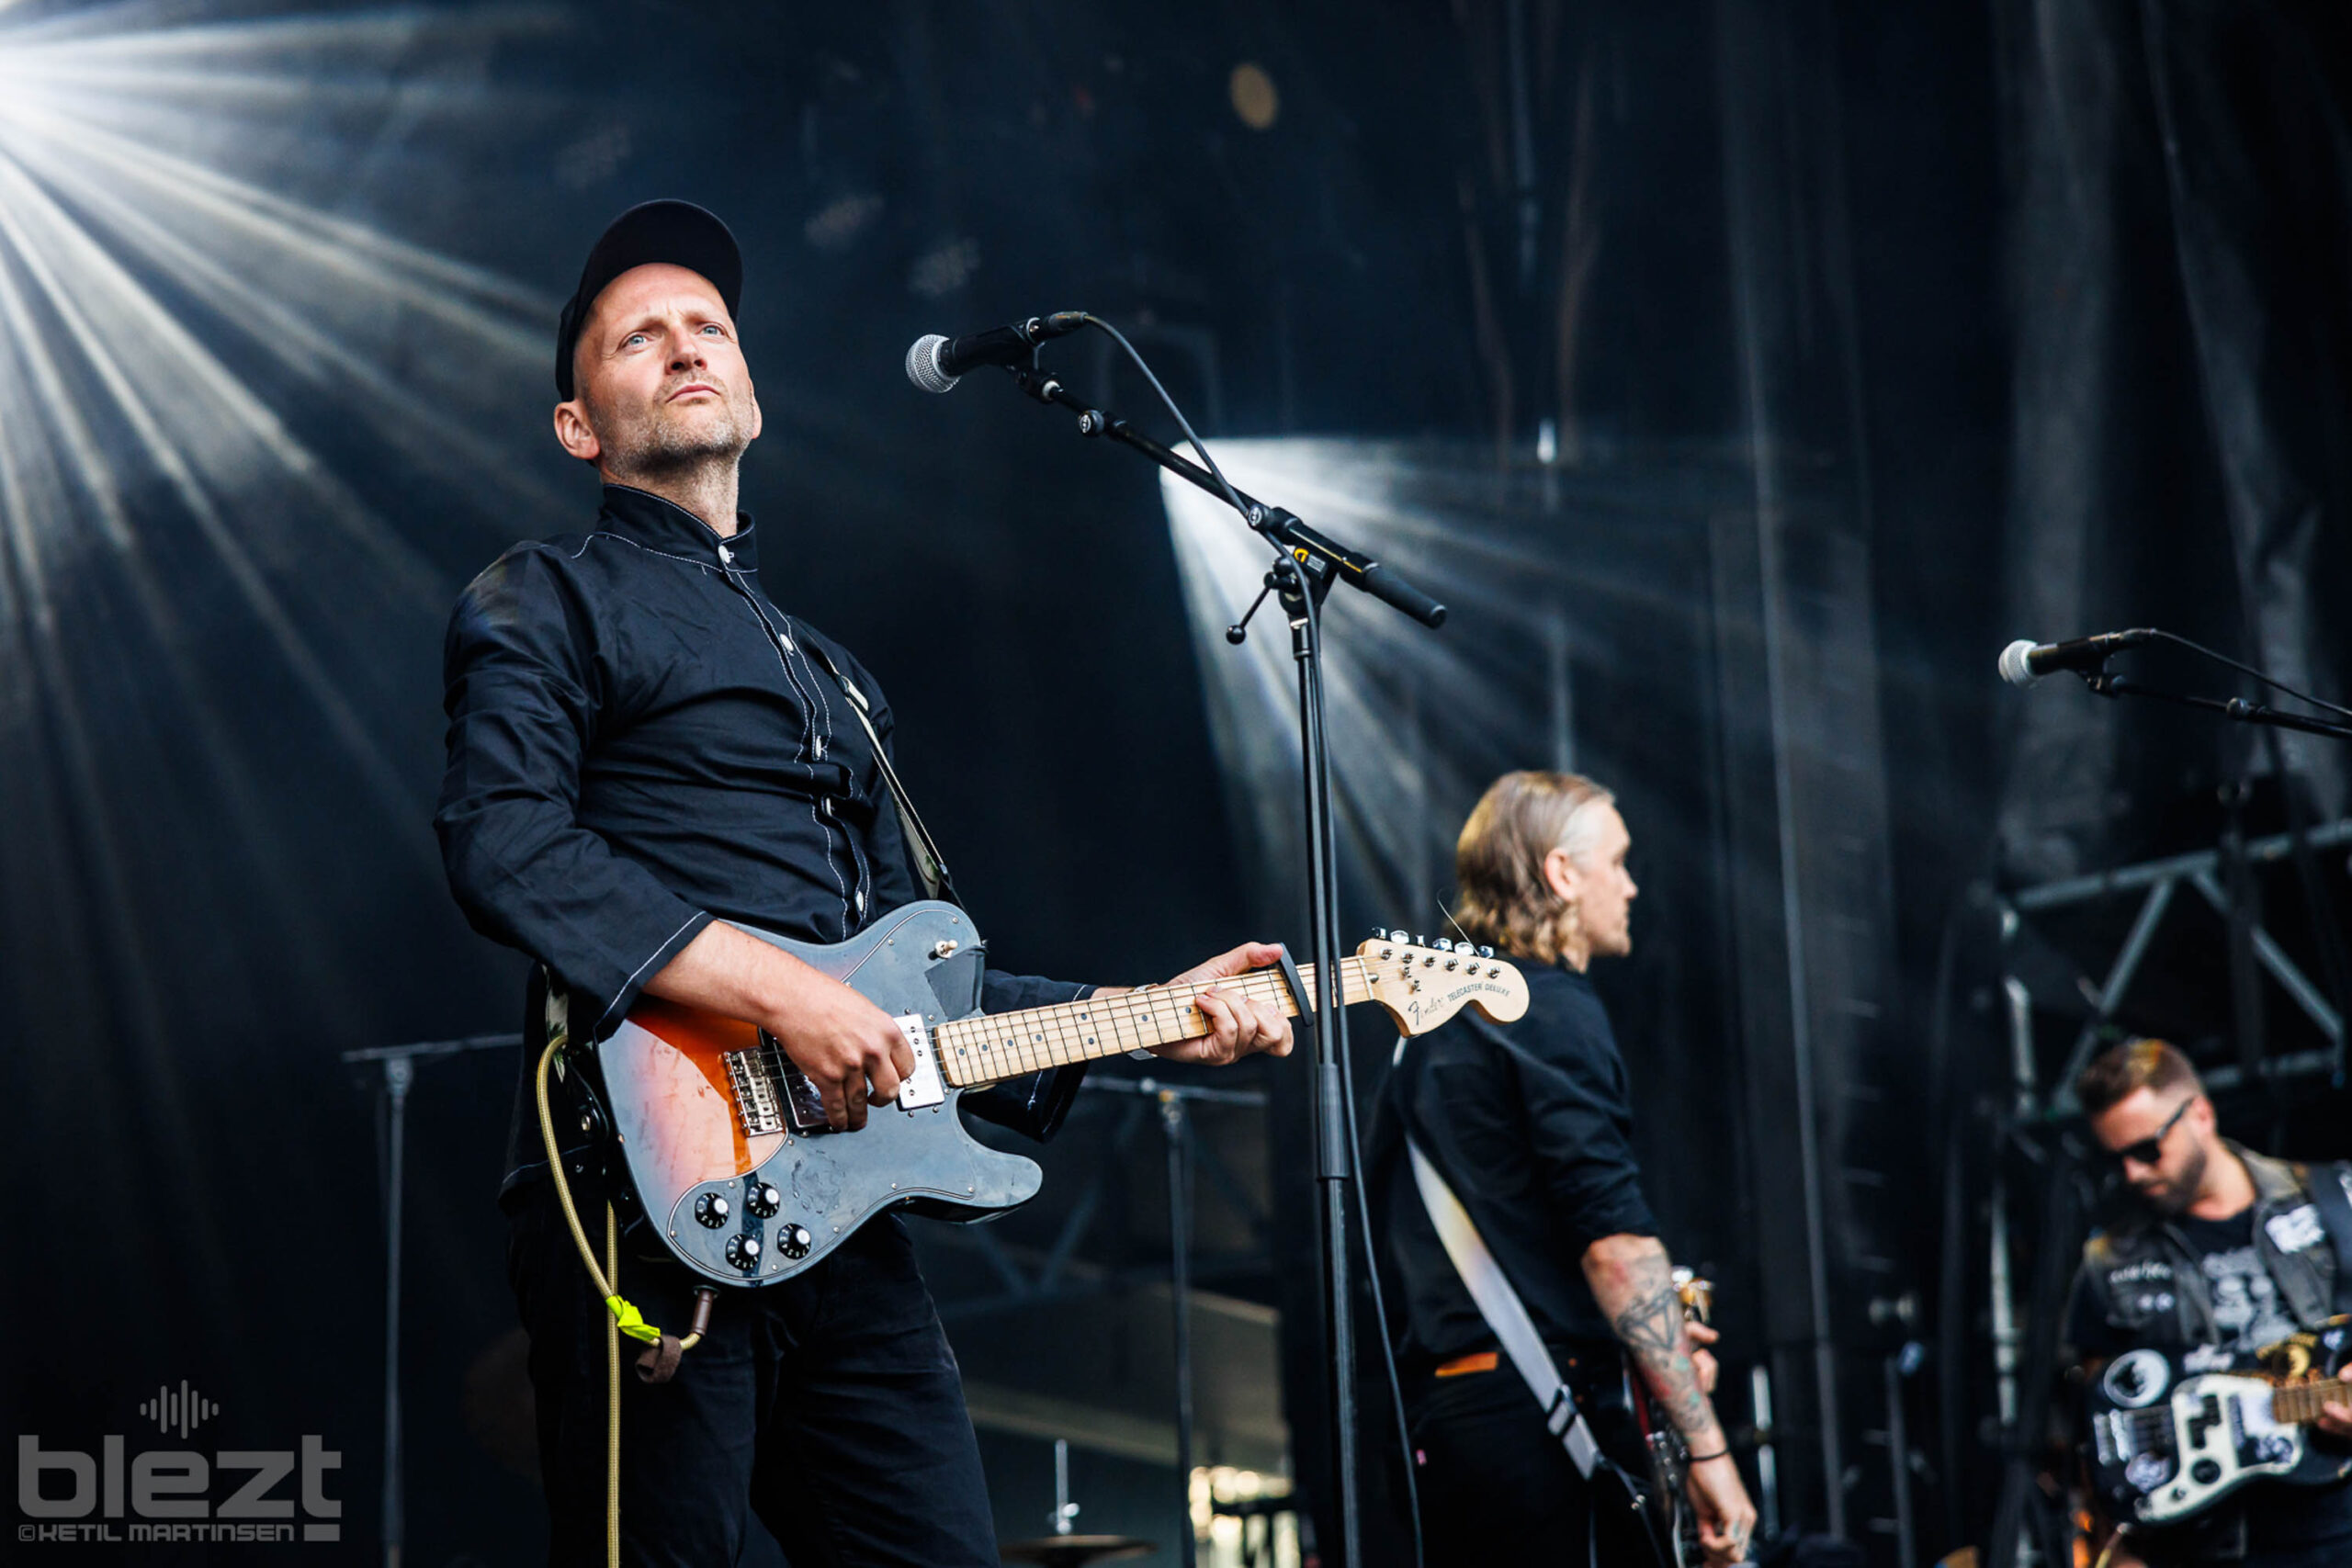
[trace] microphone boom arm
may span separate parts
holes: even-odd
[[[1377,560],[1327,538],[1284,508],[1272,506],[1237,490],[1250,526],[1298,566],[1319,598],[1332,581],[1345,581],[1432,629],[1443,624],[1448,609]],[[1140,453],[1168,471],[1222,501],[1226,493],[1207,469],[1071,392],[1056,374],[1034,365],[1006,367],[1023,392],[1039,403],[1062,406],[1078,413],[1080,433],[1087,437],[1106,437]]]
[[[2241,698],[2218,699],[2148,686],[2102,670],[2081,672],[2089,690],[2109,699],[2127,695],[2147,697],[2211,712],[2239,722],[2352,740],[2352,724],[2294,714]]]

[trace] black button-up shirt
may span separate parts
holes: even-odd
[[[729,538],[666,499],[610,484],[593,531],[515,546],[475,580],[457,604],[444,646],[448,759],[435,823],[453,893],[476,931],[543,961],[573,994],[573,1019],[602,1039],[622,1021],[644,985],[715,918],[736,920],[811,942],[841,942],[886,912],[923,897],[871,745],[826,660],[872,703],[870,719],[895,763],[892,716],[877,683],[844,649],[778,607],[761,582],[758,531],[748,515]],[[1042,1138],[1059,1124],[1084,1069],[1076,1066],[1016,1081],[964,1101],[978,1113]],[[989,972],[982,988],[988,1011],[1074,999],[1085,987]],[[536,1117],[518,1115],[509,1186],[541,1165]]]
[[[1594,1241],[1616,1234],[1655,1235],[1657,1228],[1639,1186],[1625,1068],[1601,1003],[1588,977],[1561,967],[1529,964],[1525,971],[1531,1004],[1520,1021],[1498,1025],[1469,1012],[1407,1045],[1381,1090],[1366,1185],[1385,1241],[1387,1276],[1401,1287],[1388,1301],[1402,1362],[1420,1373],[1464,1354],[1498,1348],[1498,1343],[1458,1276],[1422,1204],[1403,1142],[1408,1134],[1458,1197],[1546,1343],[1600,1357],[1613,1371],[1615,1335],[1582,1275],[1582,1255]]]

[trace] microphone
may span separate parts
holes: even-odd
[[[2089,671],[2097,670],[2110,654],[2144,642],[2158,635],[2151,628],[2135,628],[2078,638],[2050,645],[2037,645],[2027,639],[2019,639],[2004,649],[1998,660],[1998,671],[2005,681],[2018,686],[2029,686],[2046,675],[2064,671]]]
[[[926,334],[910,346],[904,365],[909,378],[917,388],[942,394],[952,389],[965,373],[986,365],[1016,366],[1026,363],[1037,344],[1075,332],[1086,324],[1083,311],[1062,311],[952,340],[941,334]]]

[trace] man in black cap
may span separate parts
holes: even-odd
[[[757,529],[738,506],[738,462],[762,422],[735,325],[743,270],[732,235],[711,213],[673,200],[631,209],[597,241],[558,329],[556,439],[604,479],[602,511],[588,532],[516,546],[470,584],[456,607],[445,647],[448,758],[436,824],[453,891],[475,928],[537,958],[566,991],[572,1031],[601,1040],[644,993],[762,1025],[820,1090],[834,1126],[855,1130],[914,1066],[897,1026],[856,992],[726,922],[732,919],[811,942],[838,943],[922,893],[875,747],[850,705],[862,692],[882,751],[892,752],[893,717],[875,679],[844,649],[777,605],[761,583]],[[904,1231],[894,1216],[867,1224],[817,1267],[781,1285],[725,1292],[706,1337],[661,1384],[624,1379],[619,1508],[626,1556],[642,1563],[714,1564],[738,1558],[755,1509],[797,1564],[995,1565],[990,1509],[956,1367]],[[610,1314],[583,1269],[546,1175],[527,1052],[501,1201],[512,1217],[509,1270],[527,1333],[554,1563],[601,1558]],[[1161,1054],[1210,1063],[1290,1046],[1278,1010],[1212,990],[1199,1003],[1215,1032]],[[1065,1115],[1083,1069],[1072,1066],[965,1097],[965,1108],[1042,1139]],[[690,1319],[695,1279],[665,1257],[629,1258],[625,1292],[656,1324]],[[1074,999],[1087,987],[989,972],[982,999],[991,1012]],[[562,1154],[582,1214],[602,1213],[601,1153],[585,1145]],[[1214,980],[1274,961],[1272,947],[1247,943],[1179,977]]]

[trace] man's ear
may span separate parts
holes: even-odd
[[[751,389],[747,380],[747,390],[752,390],[752,412],[749,439],[756,440],[763,429],[763,412],[759,403],[755,391]]]
[[[555,438],[570,456],[593,464],[601,457],[601,443],[586,419],[582,402],[576,398],[556,405],[552,412]]]
[[[1544,882],[1556,896],[1565,901],[1575,902],[1580,893],[1580,874],[1568,851],[1563,847],[1556,847],[1548,852],[1542,863],[1542,873]]]

